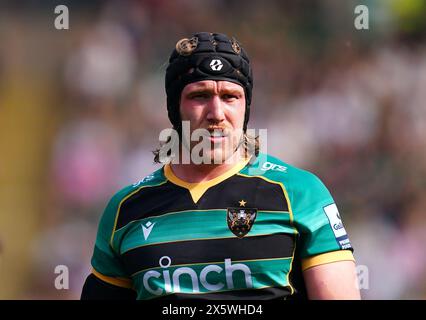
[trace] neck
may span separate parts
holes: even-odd
[[[170,164],[174,174],[180,179],[190,183],[196,183],[211,180],[221,175],[226,172],[239,163],[245,160],[245,159],[239,149],[227,160],[223,163],[219,164],[192,164],[194,163],[186,164]]]

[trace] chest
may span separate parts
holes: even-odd
[[[139,215],[118,230],[116,236],[120,244],[119,250],[126,270],[134,280],[142,295],[153,296],[179,292],[198,293],[235,289],[260,288],[267,286],[285,286],[295,250],[295,233],[285,196],[279,186],[255,183],[243,184],[239,181],[231,181],[206,191],[195,204],[189,190],[182,188],[172,188],[167,191],[152,193],[146,202],[140,201]]]

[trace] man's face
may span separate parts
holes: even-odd
[[[198,129],[203,129],[207,130],[202,136],[198,141],[191,141],[190,146],[190,150],[202,141],[209,141],[210,148],[202,151],[202,156],[217,164],[218,160],[222,163],[232,155],[241,139],[243,131],[243,126],[245,111],[245,95],[243,87],[232,82],[224,81],[205,80],[186,85],[181,93],[180,109],[181,121],[190,121],[191,135]],[[185,141],[183,145],[188,145]]]

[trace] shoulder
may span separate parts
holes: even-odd
[[[279,184],[287,195],[290,202],[294,210],[301,211],[307,210],[317,206],[324,206],[334,202],[328,189],[316,174],[289,164],[277,158],[267,154],[260,154],[252,164],[247,165],[242,173],[251,176],[256,176],[272,183]]]
[[[99,234],[102,239],[110,239],[114,233],[118,222],[119,224],[119,216],[123,215],[119,213],[122,211],[123,206],[126,206],[127,201],[132,199],[132,196],[140,193],[138,192],[143,192],[144,187],[159,185],[164,183],[165,179],[163,173],[163,167],[147,176],[138,182],[124,187],[116,192],[110,199],[107,204],[102,215],[101,215],[99,223]]]
[[[165,177],[163,172],[163,168],[161,168],[148,175],[139,181],[132,184],[124,187],[116,192],[111,198],[107,206],[106,211],[113,211],[111,212],[114,216],[116,214],[119,208],[123,203],[126,200],[136,193],[143,190],[145,187],[156,186],[161,184],[167,181]]]
[[[162,166],[161,168],[148,175],[141,180],[135,183],[130,186],[127,186],[133,188],[133,190],[138,189],[140,189],[144,187],[157,185],[163,183],[167,180],[164,174],[164,171]]]
[[[285,184],[287,188],[293,189],[303,185],[303,188],[310,187],[317,187],[323,185],[321,181],[316,174],[289,164],[274,156],[267,154],[259,154],[259,156],[250,164],[245,167],[242,173],[252,176],[259,176],[270,180],[276,182]]]

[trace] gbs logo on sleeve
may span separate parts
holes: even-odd
[[[351,248],[351,245],[346,231],[344,227],[339,213],[336,204],[333,203],[323,208],[326,214],[334,234],[339,244],[342,249],[347,249]]]
[[[285,172],[287,171],[287,167],[273,163],[269,162],[264,162],[262,165],[261,170],[264,171],[272,170],[275,171]]]

